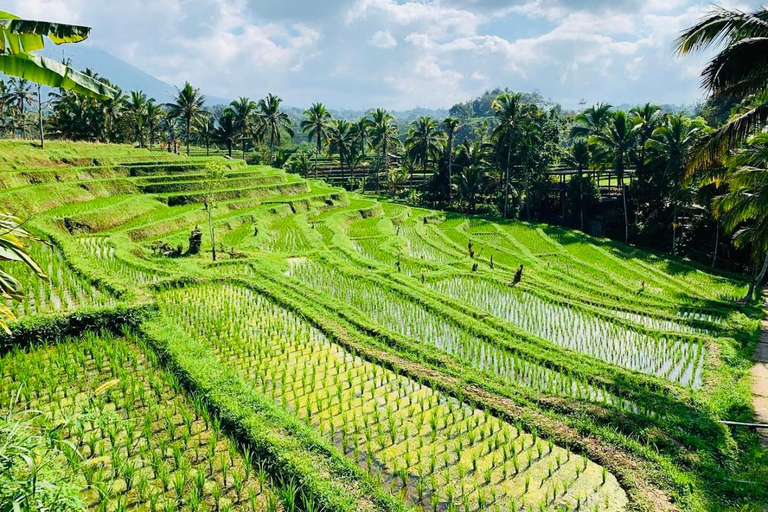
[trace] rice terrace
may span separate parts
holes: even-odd
[[[90,34],[87,27],[31,21],[0,12],[0,71],[12,77],[0,83],[0,290],[0,512],[57,511],[371,512],[376,511],[763,511],[768,503],[768,433],[761,370],[762,286],[768,264],[765,49],[741,57],[742,45],[768,41],[765,8],[747,13],[716,8],[679,38],[681,56],[722,42],[708,102],[694,114],[666,111],[651,104],[624,110],[602,103],[570,112],[535,95],[496,90],[452,109],[445,121],[423,116],[407,121],[379,108],[351,121],[319,104],[293,113],[272,93],[258,103],[244,97],[216,108],[189,82],[166,104],[34,53],[46,43],[78,43]],[[730,115],[707,117],[726,97]]]

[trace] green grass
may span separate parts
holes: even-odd
[[[152,406],[181,418],[185,410],[220,418],[224,445],[247,447],[269,475],[273,506],[291,509],[290,488],[298,485],[299,510],[495,510],[738,510],[768,502],[768,462],[753,433],[721,426],[718,419],[749,421],[752,417],[749,370],[762,308],[735,305],[747,284],[739,276],[714,274],[694,264],[560,228],[443,213],[379,201],[233,159],[217,192],[219,203],[213,212],[219,261],[212,263],[203,199],[203,168],[217,157],[185,157],[118,146],[51,142],[44,152],[28,143],[0,140],[0,179],[4,185],[0,205],[33,218],[28,225],[55,245],[32,249],[52,278],[48,284],[13,266],[31,300],[11,305],[21,318],[14,343],[36,340],[56,345],[6,352],[0,365],[5,382],[26,381],[25,407],[39,407],[55,420],[65,412],[79,419],[86,413],[75,401],[60,399],[67,386],[86,396],[106,379],[122,394],[109,404],[123,403],[122,421],[132,422],[123,390],[147,388],[148,379],[168,379],[173,398]],[[205,232],[201,254],[170,259],[152,253],[152,245],[160,241],[185,249],[195,224]],[[108,463],[102,473],[113,474],[114,500],[108,510],[144,503]],[[73,336],[73,328],[106,325],[115,332],[124,324],[139,328],[122,336]],[[218,465],[210,475],[230,502],[234,491]],[[65,374],[35,370],[45,358],[78,362],[61,363]],[[98,511],[100,503],[77,475],[88,508]],[[94,352],[129,363],[93,365]],[[160,433],[142,449],[152,451],[157,443],[174,444]],[[524,266],[523,281],[513,288],[508,285],[520,264]],[[200,445],[185,452],[194,474]],[[163,499],[178,501],[172,481]],[[74,385],[68,372],[87,376]],[[234,467],[256,472],[239,458]],[[96,455],[78,440],[86,458]],[[210,505],[212,483],[202,493]],[[238,499],[233,510],[250,510]],[[169,463],[171,476],[183,470]],[[164,485],[147,476],[151,488]]]

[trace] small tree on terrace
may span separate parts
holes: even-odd
[[[211,240],[212,260],[216,262],[216,254],[215,231],[213,220],[213,211],[217,206],[217,202],[216,192],[224,178],[226,167],[220,163],[214,163],[207,166],[204,181],[205,198],[204,208],[207,213],[207,217],[209,232]]]

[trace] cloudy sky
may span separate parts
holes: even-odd
[[[545,96],[574,109],[582,98],[587,102],[606,101],[616,104],[649,101],[680,104],[693,102],[703,97],[697,83],[704,56],[677,58],[672,49],[674,37],[712,7],[709,1],[690,0],[11,0],[6,10],[25,17],[89,25],[93,27],[90,43],[172,84],[188,80],[211,95],[230,97],[244,95],[256,98],[273,91],[289,105],[302,107],[319,100],[334,108],[364,108],[379,106],[395,109],[448,107],[497,86],[522,91],[537,89]],[[759,0],[721,0],[720,5],[745,9],[757,8]]]

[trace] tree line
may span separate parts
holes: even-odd
[[[556,223],[741,271],[753,272],[755,285],[763,279],[768,265],[768,229],[765,200],[768,136],[762,133],[767,120],[765,66],[757,47],[765,39],[767,12],[764,8],[748,13],[717,8],[678,38],[678,51],[683,54],[721,43],[725,44],[701,75],[711,97],[696,116],[666,111],[650,102],[624,111],[602,102],[571,114],[536,95],[494,90],[471,102],[454,106],[444,120],[421,116],[402,131],[393,115],[385,109],[376,109],[356,120],[334,119],[326,105],[315,103],[296,119],[281,109],[281,98],[271,94],[257,102],[243,96],[225,106],[205,107],[205,97],[187,81],[168,103],[160,104],[139,90],[127,94],[89,70],[85,73],[118,91],[112,97],[100,98],[60,89],[50,94],[44,109],[41,89],[17,77],[0,83],[0,128],[6,136],[48,136],[108,142],[133,142],[142,147],[179,151],[181,146],[218,150],[247,159],[279,165],[308,177],[318,177],[321,157],[328,173],[347,188],[386,194],[433,207],[497,217]],[[606,179],[613,187],[606,194]]]

